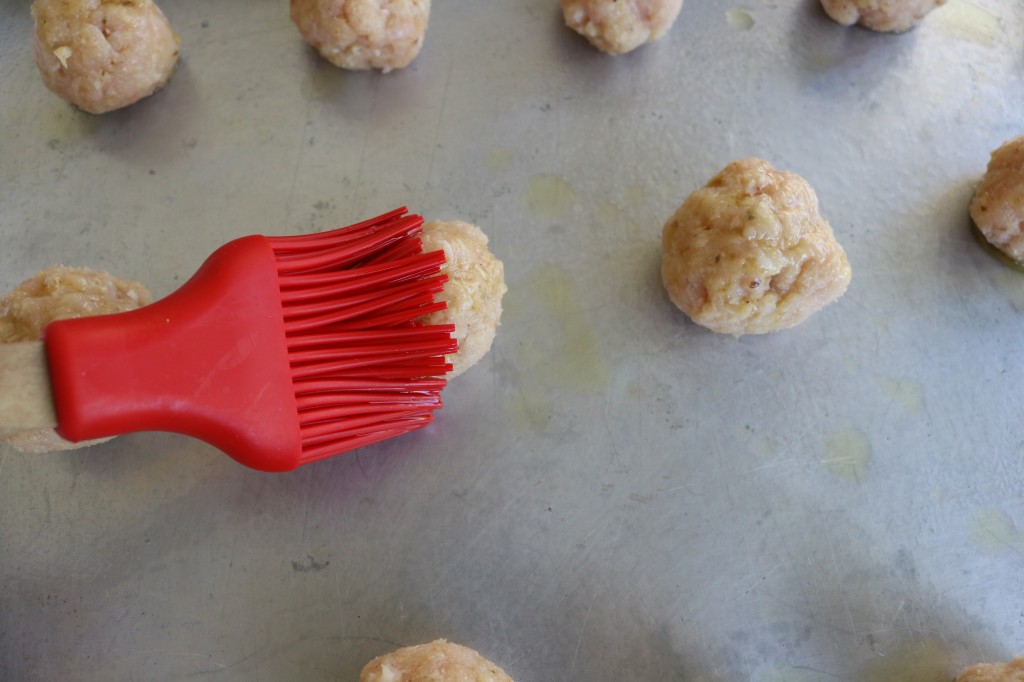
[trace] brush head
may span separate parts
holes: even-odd
[[[189,434],[213,444],[247,466],[266,471],[283,471],[426,426],[441,405],[440,394],[450,367],[443,357],[456,349],[451,326],[421,326],[414,320],[445,305],[433,300],[444,284],[442,252],[422,254],[418,236],[423,220],[400,209],[363,223],[319,234],[290,237],[244,237],[219,248],[180,290],[153,305],[128,313],[55,322],[44,332],[61,435],[73,441],[145,430],[161,430]]]
[[[443,357],[455,348],[452,326],[421,326],[413,322],[422,315],[444,308],[444,302],[434,302],[447,278],[438,274],[445,261],[443,251],[422,254],[419,236],[424,219],[400,209],[361,224],[311,236],[268,238],[277,262],[286,343],[298,413],[302,448],[300,463],[310,462],[426,426],[442,403],[440,397],[450,366]]]

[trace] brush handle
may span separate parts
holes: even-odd
[[[72,442],[141,431],[168,431],[193,436],[217,447],[247,465],[264,470],[288,470],[297,467],[301,441],[284,332],[276,260],[267,239],[256,236],[233,241],[214,252],[192,278],[176,292],[148,306],[125,313],[56,321],[46,328],[44,335],[58,419],[57,433]]]
[[[44,344],[37,341],[0,344],[0,435],[6,435],[28,430],[56,427],[57,423]]]

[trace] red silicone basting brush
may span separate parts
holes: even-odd
[[[52,426],[67,440],[77,441],[149,430],[170,431],[197,437],[223,450],[241,463],[263,471],[282,471],[426,426],[437,408],[450,366],[443,356],[456,350],[452,326],[420,326],[413,320],[445,306],[433,298],[443,287],[444,252],[422,253],[418,235],[424,220],[400,209],[363,223],[325,233],[291,237],[249,236],[230,242],[213,253],[189,281],[169,297],[128,313],[56,321],[46,328],[42,342],[0,345],[3,366],[0,392],[21,409],[21,415],[4,417],[0,408],[0,429]]]

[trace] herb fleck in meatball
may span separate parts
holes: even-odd
[[[817,198],[807,181],[795,174],[777,170],[765,161],[753,158],[732,162],[704,186],[689,196],[664,226],[662,278],[671,300],[697,323],[717,332],[735,335],[766,333],[792,327],[844,294],[851,279],[850,265],[829,224],[820,216]]]
[[[427,29],[430,9],[430,0],[291,0],[291,17],[305,40],[325,58],[338,67],[351,70],[380,69],[386,73],[394,69],[403,68],[413,61],[421,49]]]
[[[168,83],[178,58],[180,41],[161,11],[152,0],[35,0],[31,8],[35,23],[33,50],[44,83],[50,90],[87,112],[98,114],[127,106],[153,93]]]
[[[55,320],[124,312],[149,304],[152,298],[148,289],[139,282],[119,279],[105,272],[86,269],[57,266],[39,272],[0,299],[0,342],[7,343],[39,340],[46,326]],[[106,439],[76,443],[64,440],[51,429],[34,430],[3,437],[12,447],[25,452],[42,452],[68,450],[94,444]]]
[[[454,338],[458,341],[458,351],[447,359],[454,365],[450,377],[458,376],[475,364],[488,352],[495,337],[502,311],[502,299],[507,290],[504,280],[503,264],[488,250],[488,238],[478,227],[461,221],[433,221],[423,226],[422,241],[424,252],[444,250],[447,262],[441,271],[449,278],[440,297],[447,305],[447,309],[420,318],[426,324],[455,324]]]
[[[903,32],[912,28],[932,10],[943,4],[946,0],[821,0],[824,9],[831,18],[841,25],[849,26],[856,23],[876,31],[885,32]]]
[[[976,665],[966,669],[956,678],[955,682],[1024,682],[1024,657],[1017,657],[1008,663],[1002,664],[984,664]]]
[[[644,44],[655,41],[667,32],[676,20],[684,0],[561,0],[565,24],[583,36],[595,47],[607,53],[615,55],[629,52]]]
[[[979,231],[990,244],[1018,263],[1024,262],[1024,135],[1006,142],[992,153],[988,167],[971,203],[970,214]]]
[[[511,678],[497,666],[469,648],[438,639],[431,643],[403,648],[370,661],[361,672],[359,682],[512,682]]]

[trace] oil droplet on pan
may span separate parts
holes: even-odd
[[[617,233],[629,235],[633,238],[639,236],[639,227],[636,221],[632,220],[620,206],[611,200],[601,200],[594,209],[594,220],[598,223]]]
[[[870,442],[865,434],[858,429],[851,427],[837,431],[828,437],[825,442],[826,456],[822,461],[837,476],[853,481],[860,482],[865,478],[872,451]]]
[[[997,16],[973,3],[966,0],[952,0],[947,5],[936,11],[930,19],[932,24],[951,37],[970,41],[983,46],[993,46],[1001,29],[1000,21]]]
[[[989,553],[1015,552],[1024,553],[1024,536],[1016,527],[1013,521],[1004,513],[997,509],[982,509],[975,513],[972,520],[971,533],[972,541],[983,551]]]
[[[487,164],[490,169],[498,171],[502,171],[510,168],[512,164],[512,154],[508,150],[502,149],[493,149],[488,155],[487,160]]]
[[[647,189],[642,185],[628,185],[624,191],[624,199],[629,205],[638,207],[643,206],[647,199]]]
[[[548,428],[555,413],[553,401],[558,400],[563,390],[570,390],[579,393],[603,393],[610,383],[611,371],[597,335],[589,321],[574,280],[566,271],[551,265],[539,265],[529,273],[525,284],[511,289],[506,298],[505,310],[508,323],[515,319],[516,325],[536,325],[538,330],[543,329],[532,342],[516,349],[515,363],[519,370],[518,391],[512,398],[512,415],[517,425],[539,431]]]
[[[549,398],[539,391],[525,390],[513,396],[510,406],[509,413],[513,424],[517,427],[524,430],[543,431],[548,427],[553,418],[553,407]]]
[[[556,323],[557,333],[553,335],[556,343],[542,358],[547,361],[546,376],[558,385],[568,387],[581,392],[600,391],[607,387],[610,379],[610,371],[598,338],[588,320],[574,282],[564,270],[553,266],[540,266],[532,272],[527,289],[534,300],[540,302],[547,313]],[[538,342],[534,348],[542,349],[545,344]]]
[[[918,381],[911,379],[893,379],[879,378],[877,382],[889,398],[898,403],[908,412],[920,412],[924,406],[924,396],[922,386]]]
[[[769,673],[767,677],[761,678],[762,682],[834,682],[836,676],[834,673],[797,668],[787,668]]]
[[[564,177],[557,175],[544,174],[536,175],[530,179],[525,192],[525,201],[528,209],[537,217],[549,220],[557,220],[569,211],[575,203],[576,195],[572,186]]]
[[[744,8],[735,8],[726,11],[726,18],[728,23],[732,28],[743,31],[749,30],[755,25],[756,20],[753,14],[748,10]]]
[[[949,647],[937,639],[929,638],[888,652],[869,665],[862,676],[855,678],[864,682],[933,682],[949,680],[956,674],[956,666]]]
[[[625,222],[625,217],[623,212],[615,202],[608,200],[603,200],[597,204],[595,211],[595,216],[598,222],[610,228],[617,227]]]

